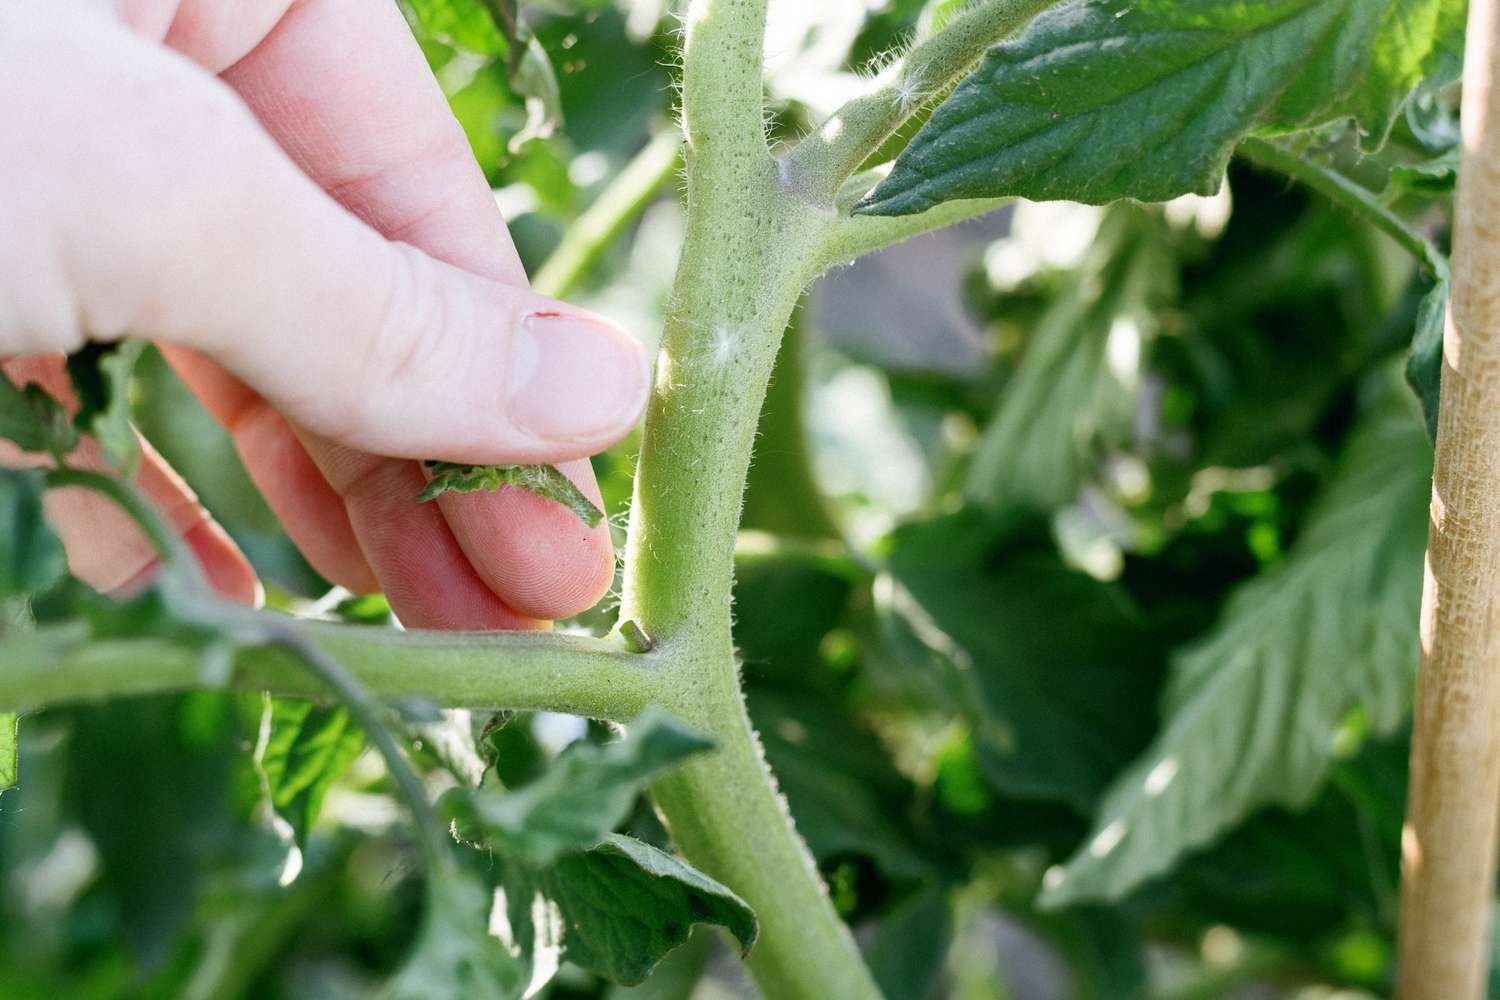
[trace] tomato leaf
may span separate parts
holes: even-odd
[[[72,451],[78,443],[78,436],[63,405],[39,385],[31,382],[23,387],[17,385],[0,369],[0,439],[9,440],[24,451],[57,455],[64,455]]]
[[[1428,159],[1412,163],[1398,165],[1392,168],[1388,177],[1387,194],[1411,193],[1431,196],[1450,194],[1455,190],[1460,156],[1460,149],[1456,145]]]
[[[1397,111],[1419,81],[1454,72],[1453,48],[1461,46],[1465,6],[1462,0],[1130,0],[1076,0],[1040,15],[1019,39],[991,48],[976,71],[957,87],[898,158],[890,175],[856,206],[855,212],[891,216],[918,212],[952,199],[1016,196],[1038,200],[1063,199],[1099,204],[1122,198],[1161,202],[1185,193],[1210,194],[1218,189],[1234,145],[1247,135],[1294,131],[1352,117],[1370,148],[1382,145]]]
[[[537,872],[510,865],[504,881],[512,926],[529,918],[538,895],[546,899],[561,926],[561,949],[563,958],[623,985],[641,983],[667,953],[683,943],[696,923],[721,925],[734,936],[742,952],[749,952],[758,934],[757,919],[748,905],[729,889],[667,853],[633,838],[612,834],[591,849],[562,856],[554,864]]]
[[[106,462],[122,473],[131,474],[139,457],[139,443],[131,423],[129,387],[134,367],[145,346],[145,341],[128,339],[109,343],[88,343],[67,358],[67,370],[79,402],[79,408],[74,417],[74,427],[95,439]]]
[[[1335,732],[1356,706],[1368,713],[1372,730],[1390,734],[1407,714],[1418,657],[1417,622],[1427,530],[1431,450],[1407,395],[1387,386],[1356,433],[1284,566],[1239,586],[1211,634],[1177,658],[1163,705],[1164,724],[1152,746],[1114,782],[1097,815],[1091,836],[1047,887],[1044,901],[1056,905],[1087,899],[1115,899],[1168,868],[1186,852],[1205,845],[1258,808],[1273,804],[1303,807],[1317,794],[1334,759]]]
[[[598,526],[603,516],[602,511],[566,476],[551,465],[466,465],[443,462],[428,462],[432,478],[418,497],[419,502],[429,501],[447,492],[463,493],[479,491],[494,491],[507,486],[519,487],[565,506],[591,527]]]
[[[18,717],[16,713],[2,712],[0,716],[0,792],[15,786],[18,779],[18,755],[17,751],[18,735]]]
[[[66,576],[67,564],[62,543],[47,524],[43,515],[42,496],[44,489],[43,474],[39,471],[0,468],[0,600],[28,595],[49,589]]]
[[[427,1000],[434,997],[462,997],[466,1000],[514,1000],[525,993],[530,977],[528,956],[532,949],[521,952],[489,932],[493,893],[478,876],[454,867],[429,873],[424,917],[414,950],[402,968],[383,991],[384,1000]]]
[[[510,51],[510,44],[481,0],[404,0],[405,5],[425,33],[460,49],[492,56],[507,56]]]
[[[1160,238],[1161,224],[1136,207],[1120,207],[1108,211],[1082,265],[1067,278],[1067,288],[1042,316],[1030,334],[1019,363],[974,452],[966,487],[967,499],[1000,512],[1016,508],[1048,512],[1073,502],[1101,450],[1129,436],[1135,404],[1134,385],[1109,365],[1108,350],[1112,335],[1132,337],[1140,353],[1154,333],[1161,306],[1175,294],[1176,266]]]
[[[594,846],[626,817],[639,791],[651,779],[691,755],[708,750],[713,745],[657,709],[651,709],[629,726],[626,738],[602,745],[580,742],[571,744],[540,778],[509,793],[461,789],[446,794],[441,803],[465,838],[485,844],[500,854],[536,867],[548,865],[565,852]]]
[[[1439,411],[1440,385],[1443,360],[1443,337],[1449,281],[1442,279],[1422,299],[1418,309],[1416,326],[1405,368],[1405,380],[1420,400],[1430,441],[1436,440]]]
[[[427,34],[461,49],[505,60],[507,83],[513,94],[524,102],[527,115],[525,125],[509,142],[510,150],[514,154],[528,139],[549,137],[562,125],[561,89],[549,56],[519,15],[518,4],[512,0],[406,0],[412,15]]]
[[[894,655],[946,682],[952,705],[972,718],[980,766],[989,784],[1009,796],[1066,802],[1082,812],[1090,807],[1120,764],[1147,744],[1153,720],[1149,702],[1160,678],[1164,655],[1121,590],[1065,566],[1039,531],[1020,535],[992,524],[971,508],[942,518],[903,525],[892,535],[889,574],[875,587],[883,616],[883,637]]]
[[[262,695],[252,724],[255,746],[249,772],[240,781],[252,802],[263,798],[291,826],[297,845],[304,845],[330,786],[347,771],[364,747],[365,735],[342,707],[322,707],[303,700]]]

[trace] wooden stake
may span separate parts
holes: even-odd
[[[1422,658],[1416,701],[1407,820],[1402,839],[1403,883],[1398,974],[1400,1000],[1478,1000],[1484,993],[1490,957],[1489,923],[1495,896],[1497,811],[1500,807],[1500,92],[1495,91],[1500,56],[1500,0],[1470,0],[1462,102],[1462,160],[1455,210],[1452,282],[1445,330],[1440,415],[1421,626]]]

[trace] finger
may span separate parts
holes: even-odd
[[[229,433],[252,479],[295,544],[316,571],[326,579],[358,594],[378,591],[380,586],[360,547],[341,498],[331,488],[284,417],[256,393],[201,354],[164,344],[162,349],[173,368]]]
[[[362,550],[398,618],[409,627],[466,630],[547,628],[547,623],[514,609],[481,580],[435,505],[413,502],[426,482],[417,463],[390,461],[304,435],[309,453],[315,456],[327,481],[341,497]]]
[[[496,493],[445,494],[437,499],[457,540],[480,577],[513,608],[540,618],[564,618],[574,616],[596,604],[614,582],[615,560],[607,523],[591,528],[569,509],[520,487],[504,487]],[[582,460],[557,466],[601,509],[602,499],[589,462]]]
[[[307,0],[292,7],[256,47],[223,72],[223,77],[245,100],[262,123],[301,170],[359,218],[390,239],[405,241],[448,263],[520,288],[527,278],[495,200],[465,136],[396,5],[365,0]],[[206,48],[202,12],[227,0],[193,0],[175,22],[168,42],[196,52]]]
[[[380,462],[403,466],[414,463],[363,456],[323,440],[300,441],[293,428],[257,395],[202,356],[176,347],[164,350],[174,368],[229,431],[254,481],[309,562],[326,578],[358,594],[382,588],[364,553],[341,496],[333,490],[308,451],[342,471],[343,480],[401,478],[416,484],[407,501],[414,502],[423,481],[420,473],[374,470]],[[445,495],[438,501],[454,537],[482,582],[515,611],[538,620],[569,617],[593,606],[614,581],[614,559],[607,524],[591,529],[573,513],[528,491],[508,488],[494,494]],[[391,540],[372,536],[403,534],[409,526],[382,516],[364,519],[362,526],[367,543],[381,552],[393,547]],[[598,505],[603,503],[588,462],[565,463],[560,468]],[[399,597],[398,617],[413,623],[423,615]]]
[[[557,612],[516,609],[493,591],[475,571],[434,508],[414,502],[425,481],[416,463],[369,456],[318,438],[302,442],[292,427],[266,402],[204,357],[181,349],[166,350],[174,367],[230,432],[257,485],[307,558],[326,578],[358,593],[384,590],[397,617],[409,627],[462,629],[535,628]],[[327,464],[339,489],[332,485],[310,455],[316,454]],[[564,564],[551,570],[572,574],[573,568]]]
[[[438,259],[504,281],[524,285],[525,279],[502,219],[466,142],[408,29],[393,7],[354,0],[310,0],[294,7],[265,40],[224,74],[275,138],[316,182],[387,236],[407,240]],[[590,529],[561,508],[521,489],[446,497],[439,501],[456,538],[483,580],[513,607],[540,618],[569,617],[593,605],[614,580],[613,548],[607,525]],[[587,495],[599,496],[591,467],[584,461],[565,468]],[[179,16],[171,37],[191,50],[199,47]],[[360,58],[350,58],[349,46],[357,45]]]
[[[0,350],[71,348],[85,335],[108,337],[127,329],[200,348],[249,383],[301,426],[371,452],[477,462],[547,462],[579,457],[606,447],[630,428],[644,404],[647,380],[642,355],[628,336],[601,318],[461,270],[383,238],[339,207],[292,165],[231,93],[181,61],[103,21],[59,12],[42,17],[31,4],[0,8],[0,60],[16,83],[0,110],[0,190],[7,190],[0,226],[12,235],[0,247],[10,298],[0,301]],[[44,124],[28,109],[50,107]]]
[[[66,550],[71,573],[104,593],[129,593],[159,572],[161,559],[131,519],[107,497],[85,488],[70,487],[49,492],[44,502],[50,522],[55,525]],[[250,606],[259,606],[264,594],[254,569],[222,527],[206,512],[185,482],[145,440],[136,484],[190,548],[211,587],[225,598]],[[103,466],[91,441],[74,458],[82,466]]]
[[[43,500],[48,518],[65,546],[71,574],[105,593],[128,591],[151,576],[159,567],[158,554],[133,520],[108,498],[88,489],[72,487],[50,490]],[[173,528],[179,532],[199,562],[211,586],[227,598],[252,606],[260,603],[262,594],[255,572],[237,546],[198,501],[192,490],[146,441],[140,440],[142,455],[135,483]],[[5,372],[19,384],[35,381],[53,395],[72,405],[72,390],[59,357],[29,357],[5,363]],[[78,467],[102,470],[107,468],[94,441],[86,438],[68,460]],[[47,464],[47,457],[22,453],[8,442],[0,441],[0,464],[13,466]]]

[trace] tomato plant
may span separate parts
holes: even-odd
[[[448,490],[532,489],[590,520],[609,514],[623,543],[618,602],[553,633],[450,634],[397,629],[377,596],[322,596],[159,359],[138,341],[92,345],[70,358],[76,414],[36,386],[0,380],[0,434],[51,467],[0,472],[0,703],[1,757],[0,852],[8,889],[0,961],[4,995],[334,996],[336,989],[401,997],[598,996],[620,983],[679,997],[713,976],[714,924],[769,999],[1027,995],[990,957],[1010,927],[1026,935],[1005,959],[1047,965],[1074,996],[1220,997],[1247,983],[1387,992],[1394,977],[1399,845],[1435,432],[1454,443],[1484,400],[1438,409],[1450,231],[1467,232],[1454,204],[1466,5],[1455,0],[990,0],[791,5],[757,0],[557,4],[408,0],[403,7],[547,294],[574,293],[660,321],[653,397],[637,438],[601,459],[604,512],[550,468],[434,465],[424,502]],[[813,350],[806,333],[857,314],[839,268],[916,236],[925,250],[887,253],[919,327],[940,322],[918,290],[958,285],[985,341],[964,364],[915,366]],[[270,610],[247,611],[212,597],[181,543],[130,485],[135,422],[191,474],[273,584]],[[41,510],[45,490],[99,490],[137,520],[161,553],[163,574],[141,595],[110,601],[73,580]],[[929,233],[980,217],[1008,221],[975,265],[945,266]],[[1468,918],[1451,936],[1468,965],[1406,984],[1414,997],[1472,988],[1484,924]],[[95,437],[110,473],[71,464],[79,435]],[[562,716],[599,720],[549,749]],[[1476,906],[1493,902],[1492,878],[1469,878]]]

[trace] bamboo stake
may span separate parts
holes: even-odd
[[[1402,839],[1403,884],[1398,974],[1400,1000],[1476,1000],[1483,995],[1489,963],[1489,922],[1495,895],[1497,812],[1500,807],[1500,476],[1500,93],[1494,89],[1500,62],[1500,0],[1470,0],[1462,104],[1462,160],[1455,210],[1453,272],[1444,338],[1444,362],[1429,541],[1421,618],[1422,660],[1417,691],[1407,820]]]

